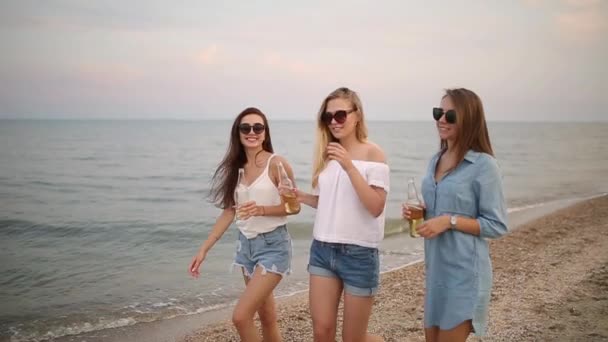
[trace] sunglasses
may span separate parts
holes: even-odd
[[[320,118],[322,122],[329,126],[331,124],[332,120],[335,120],[338,124],[342,124],[346,121],[347,117],[347,115],[357,110],[355,109],[351,109],[347,111],[345,110],[339,110],[334,113],[328,112],[323,112]]]
[[[264,124],[258,123],[256,123],[252,125],[248,123],[242,123],[239,125],[239,129],[242,134],[248,134],[252,131],[252,129],[255,134],[260,134],[264,132],[265,128]]]
[[[445,118],[447,123],[451,124],[455,124],[456,122],[457,117],[456,112],[455,110],[449,110],[445,112],[442,108],[433,108],[433,116],[436,121],[439,121],[444,114],[445,114]]]

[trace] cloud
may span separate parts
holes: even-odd
[[[210,65],[217,64],[220,60],[218,44],[213,44],[200,51],[197,55],[197,60],[203,64],[206,65]]]
[[[600,1],[594,0],[565,0],[567,7],[553,18],[560,37],[574,43],[591,44],[596,42],[605,37],[608,30],[608,17],[606,7]]]
[[[575,7],[594,7],[598,5],[600,5],[601,0],[564,0],[565,3],[570,6]]]
[[[320,68],[318,66],[311,63],[305,62],[303,60],[293,59],[287,58],[277,52],[271,51],[264,54],[261,59],[262,64],[273,69],[280,71],[284,71],[295,74],[304,75],[317,72]]]

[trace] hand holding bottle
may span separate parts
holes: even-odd
[[[237,184],[235,188],[234,199],[235,200],[236,218],[238,220],[245,220],[241,215],[242,210],[241,206],[249,201],[249,190],[246,184],[244,173],[244,169],[240,168],[238,172],[238,177]]]
[[[421,200],[416,189],[414,178],[410,178],[408,182],[408,196],[406,201],[403,206],[402,213],[403,217],[408,220],[410,231],[410,237],[417,237],[421,236],[418,233],[417,228],[424,220],[425,213],[424,212],[425,208],[424,204]]]
[[[414,209],[409,207],[407,202],[402,204],[402,218],[409,221],[410,220],[412,220],[414,216],[416,216],[419,214],[414,215],[413,211],[410,209]],[[424,203],[422,203],[419,205],[423,210],[423,214],[426,210],[426,207]]]
[[[263,216],[264,212],[262,207],[257,205],[258,204],[254,201],[248,201],[237,207],[237,216],[238,216],[240,220],[246,220],[254,216]]]
[[[289,177],[282,163],[280,161],[277,166],[279,174],[279,181],[278,190],[283,202],[285,203],[285,213],[290,214],[298,213],[300,210],[300,203],[297,198],[296,190],[292,181]]]

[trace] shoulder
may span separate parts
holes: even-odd
[[[270,161],[270,165],[275,167],[280,163],[281,163],[285,166],[287,166],[289,164],[286,158],[280,155],[276,154],[269,158],[273,158]]]
[[[367,152],[366,155],[366,160],[368,161],[382,163],[386,163],[386,156],[384,152],[379,145],[376,144],[372,142],[367,142],[366,145]]]
[[[288,173],[291,172],[292,168],[290,164],[285,157],[275,154],[270,161],[269,167],[271,170],[271,172],[276,172],[277,168],[279,164],[282,164]]]
[[[478,171],[478,176],[484,179],[488,178],[492,179],[501,178],[502,173],[498,162],[496,158],[489,154],[485,153],[480,153],[475,163],[476,167]]]
[[[478,155],[476,163],[479,163],[480,167],[485,168],[498,168],[498,163],[495,157],[489,154],[481,152],[479,152]]]

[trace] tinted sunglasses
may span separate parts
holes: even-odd
[[[442,108],[433,108],[433,116],[436,121],[439,121],[444,114],[445,114],[445,118],[447,123],[451,124],[455,124],[457,119],[456,112],[455,110],[449,110],[445,112]]]
[[[335,120],[338,124],[342,124],[346,121],[347,117],[347,115],[357,110],[355,109],[351,109],[347,111],[345,110],[339,110],[334,113],[328,112],[326,112],[322,113],[321,118],[320,118],[322,122],[329,126],[331,124],[332,120]]]
[[[258,123],[256,123],[252,125],[248,123],[242,123],[239,125],[239,129],[242,134],[248,134],[252,131],[252,129],[255,134],[260,134],[264,132],[265,128],[264,124]]]

